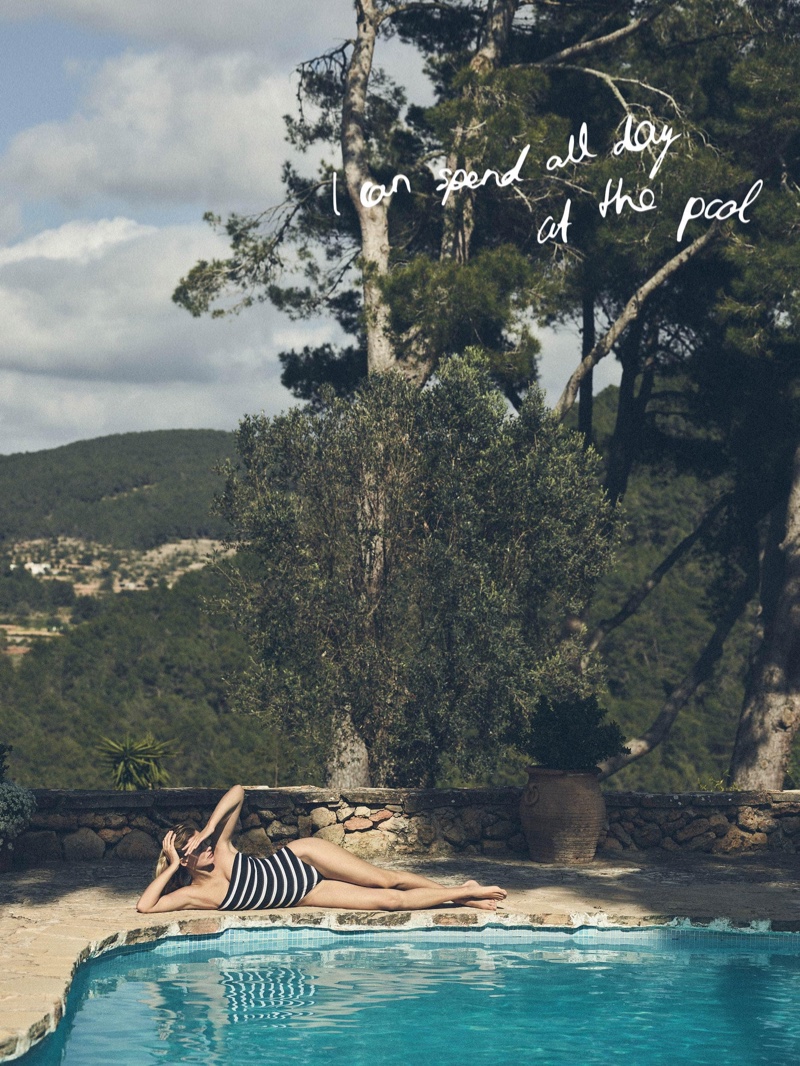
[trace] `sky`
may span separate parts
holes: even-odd
[[[0,454],[43,449],[112,433],[169,428],[233,429],[245,412],[275,414],[297,402],[280,384],[279,351],[338,339],[337,327],[326,318],[297,324],[265,303],[228,319],[193,318],[170,301],[176,284],[198,259],[224,255],[227,246],[202,220],[203,213],[258,212],[281,201],[280,166],[288,157],[313,170],[313,161],[298,157],[285,141],[282,116],[294,109],[297,64],[352,36],[352,0],[180,0],[2,0],[0,20]],[[552,403],[574,367],[580,343],[575,331],[544,332],[540,379]],[[416,52],[396,41],[384,42],[376,59],[422,103],[431,98]],[[611,361],[596,370],[596,389],[617,376]]]

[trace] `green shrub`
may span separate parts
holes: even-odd
[[[8,754],[13,750],[13,746],[0,743],[0,783],[5,782],[5,775],[7,771],[7,764]]]
[[[7,781],[3,781],[0,785],[0,846],[9,844],[13,846],[13,842],[28,824],[36,806],[34,794],[30,790]]]
[[[624,737],[616,722],[603,722],[607,711],[600,706],[595,695],[587,698],[559,701],[552,701],[546,698],[540,700],[532,722],[528,751],[535,762],[545,768],[567,771],[592,772],[605,759],[628,752],[623,743]]]

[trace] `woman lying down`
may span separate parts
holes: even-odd
[[[137,903],[137,911],[147,913],[189,909],[238,910],[301,906],[363,910],[418,910],[449,903],[493,911],[508,893],[496,886],[483,886],[472,879],[456,887],[447,887],[418,874],[379,869],[333,843],[319,838],[306,838],[291,841],[268,858],[256,858],[239,852],[230,841],[246,796],[243,787],[237,784],[224,796],[201,831],[180,824],[165,835],[154,878]]]

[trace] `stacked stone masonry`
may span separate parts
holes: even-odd
[[[278,788],[248,787],[239,833],[233,838],[239,850],[262,855],[294,838],[320,835],[373,862],[409,854],[443,855],[482,855],[500,858],[525,856],[526,847],[519,820],[520,788],[432,790],[365,789],[337,792],[315,787]],[[15,843],[15,866],[37,866],[63,861],[108,859],[156,860],[165,831],[180,821],[202,827],[223,792],[215,789],[166,789],[147,792],[36,790],[37,809],[31,824]],[[800,791],[760,793],[709,793],[658,795],[635,793],[605,793],[609,825],[599,845],[607,854],[653,849],[732,853],[762,849],[800,852]]]
[[[627,852],[657,848],[668,851],[684,850],[720,854],[765,850],[800,853],[800,790],[779,792],[743,792],[652,795],[636,793],[614,793],[605,795],[608,814],[608,832],[601,843],[606,852]]]
[[[288,841],[299,837],[318,836],[330,840],[373,862],[407,854],[521,856],[527,851],[518,816],[520,789],[464,790],[412,790],[364,789],[339,792],[313,787],[278,788],[248,787],[239,830],[233,838],[238,849],[253,854],[267,854]],[[37,810],[29,827],[15,843],[14,866],[44,865],[65,860],[111,858],[155,861],[166,830],[182,821],[201,828],[224,791],[213,789],[168,789],[143,792],[36,790]]]

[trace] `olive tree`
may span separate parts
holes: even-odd
[[[581,647],[565,634],[565,620],[580,613],[612,557],[616,522],[599,485],[597,456],[545,409],[540,394],[533,389],[517,415],[509,411],[478,352],[446,360],[435,381],[421,391],[395,371],[370,378],[350,400],[329,394],[321,409],[296,409],[274,418],[246,417],[238,432],[239,465],[230,467],[220,507],[233,526],[229,605],[251,638],[251,668],[238,687],[239,706],[287,725],[325,754],[331,783],[366,780],[363,768],[353,767],[353,736],[360,738],[371,784],[433,785],[442,761],[471,774],[487,767],[500,747],[521,734],[539,698],[587,694],[597,669],[581,663]]]

